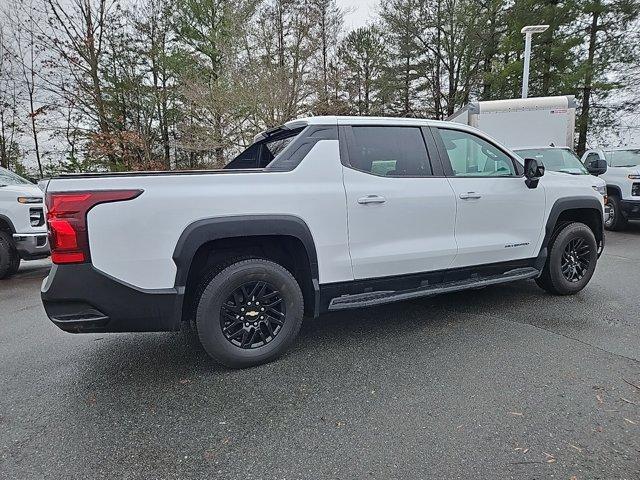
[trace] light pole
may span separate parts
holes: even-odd
[[[522,98],[527,98],[528,94],[529,70],[531,50],[532,35],[535,33],[541,33],[545,31],[549,28],[549,25],[529,25],[531,26],[526,26],[521,29],[521,33],[525,34],[524,68],[523,73],[522,94]]]

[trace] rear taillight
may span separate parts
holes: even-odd
[[[56,264],[84,263],[90,261],[90,257],[87,227],[87,214],[89,210],[98,204],[130,200],[139,196],[143,190],[109,190],[106,191],[58,192],[47,192],[46,197],[47,219],[52,262]]]

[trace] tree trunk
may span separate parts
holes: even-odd
[[[589,33],[590,37],[586,70],[585,75],[585,83],[583,88],[582,103],[581,111],[578,124],[579,136],[578,134],[577,154],[582,155],[586,149],[586,144],[590,115],[590,107],[592,88],[593,72],[597,37],[598,29],[599,11],[595,10],[592,14],[592,20]]]
[[[447,107],[447,117],[453,114],[455,110],[455,58],[452,50],[448,60],[448,84]]]
[[[487,100],[491,99],[492,91],[492,87],[490,78],[492,71],[492,67],[494,58],[497,54],[498,46],[496,27],[498,19],[497,18],[497,9],[493,5],[488,13],[489,19],[487,30],[487,41],[484,49],[483,70],[483,76],[482,99]]]
[[[371,77],[369,65],[369,61],[368,58],[365,64],[364,77],[364,115],[370,115],[370,103]]]
[[[329,97],[328,74],[328,49],[327,16],[326,5],[321,15],[321,28],[322,50],[323,78],[323,87],[322,91],[324,96],[322,102],[324,108],[327,108],[328,101]]]
[[[0,114],[0,167],[8,168],[8,153],[6,137],[6,131],[5,127],[4,116]]]
[[[35,57],[34,48],[34,40],[31,36],[30,51],[30,70],[27,76],[27,71],[23,70],[26,82],[29,99],[30,115],[30,121],[35,153],[40,177],[43,177],[43,171],[39,145],[38,133],[36,125],[36,117],[37,113],[34,109],[35,79],[35,66],[34,61]]]
[[[551,28],[547,31],[549,32],[549,36],[546,40],[544,46],[543,60],[542,73],[542,83],[541,96],[549,96],[551,88],[551,67],[552,61],[551,54],[553,43],[553,32]]]
[[[435,61],[434,88],[434,95],[435,99],[434,103],[435,115],[436,119],[443,119],[442,98],[441,71],[442,40],[440,24],[441,18],[441,2],[438,0],[436,15],[436,43],[435,47],[436,51]]]
[[[404,116],[408,116],[410,111],[410,58],[407,54],[405,61],[405,71],[404,94],[404,113],[403,111]]]
[[[33,93],[31,90],[29,93],[30,111],[31,111],[30,115],[31,125],[32,134],[34,142],[34,147],[40,176],[43,177],[43,171],[40,152],[39,145],[38,136],[35,117],[37,112],[34,112]]]
[[[216,138],[216,145],[214,151],[215,151],[216,167],[221,169],[224,165],[224,150],[223,140],[222,116],[218,111],[214,115],[214,135]]]

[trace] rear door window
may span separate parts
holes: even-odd
[[[419,177],[432,175],[432,170],[422,132],[419,127],[391,127],[355,126],[351,128],[353,136],[349,148],[349,162],[351,167],[361,171],[381,176],[398,177]]]

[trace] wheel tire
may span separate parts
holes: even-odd
[[[10,267],[8,275],[11,276],[17,273],[20,267],[21,263],[21,259],[20,259],[19,255],[16,255],[12,264]]]
[[[590,228],[584,224],[576,222],[567,224],[559,229],[552,238],[549,247],[549,254],[541,275],[536,281],[539,286],[548,292],[557,295],[572,295],[577,293],[585,287],[593,276],[597,262],[597,243],[594,235]],[[571,242],[578,239],[582,240],[584,245],[590,250],[585,255],[588,265],[581,278],[574,281],[569,280],[562,272],[564,251]]]
[[[621,207],[621,203],[620,199],[617,195],[613,195],[608,197],[609,206],[610,210],[610,215],[609,219],[605,223],[605,229],[615,231],[623,230],[627,225],[627,220],[622,213]]]
[[[298,334],[302,323],[304,308],[303,296],[299,285],[291,273],[279,264],[263,259],[253,258],[237,262],[208,277],[202,284],[202,292],[199,298],[196,313],[196,322],[198,337],[205,351],[218,362],[230,368],[244,368],[270,362],[284,353]],[[269,341],[261,342],[263,345],[250,348],[241,348],[226,337],[223,331],[223,321],[231,317],[222,315],[222,306],[234,293],[251,282],[265,282],[277,292],[284,306],[284,319],[277,332]],[[252,342],[258,331],[250,326],[247,336],[252,335],[248,341]],[[239,332],[245,329],[240,321],[240,330],[233,329]],[[242,299],[242,306],[246,304],[248,297]],[[263,328],[259,321],[259,330]],[[243,332],[241,341],[245,340]],[[241,305],[233,305],[238,309]]]
[[[9,234],[3,231],[0,231],[0,279],[5,279],[16,273],[20,264],[20,258],[12,238]]]

